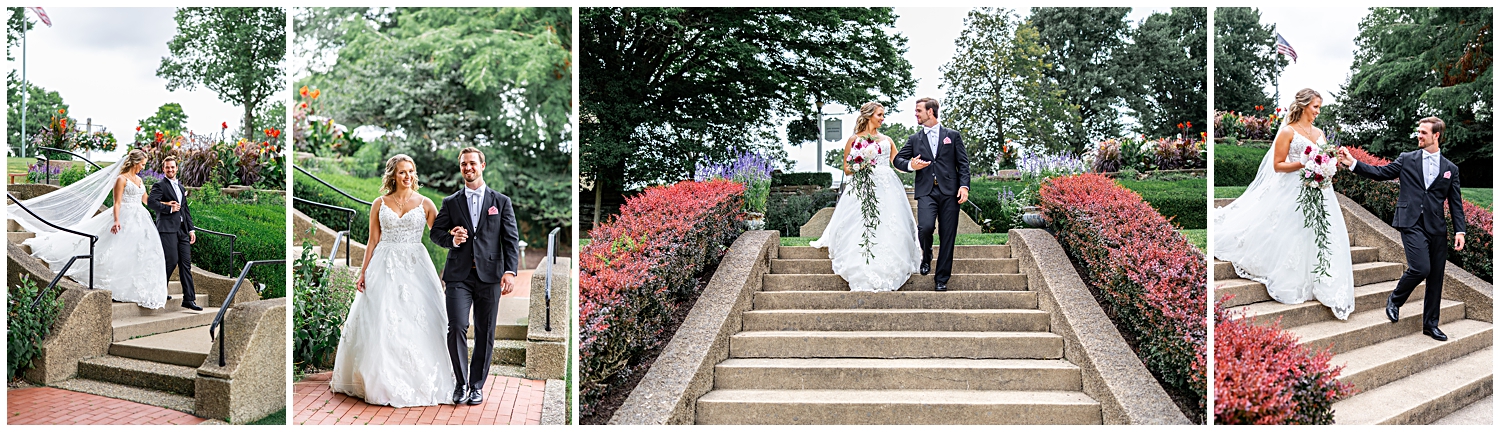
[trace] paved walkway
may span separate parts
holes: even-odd
[[[486,384],[484,404],[474,406],[464,405],[456,407],[452,405],[400,408],[367,404],[361,399],[330,391],[331,371],[308,376],[294,384],[294,425],[347,425],[351,424],[456,425],[540,424],[545,381],[503,376],[491,376]]]
[[[182,412],[118,399],[48,387],[7,390],[7,408],[6,423],[10,425],[65,425],[70,424],[111,425],[141,425],[196,424],[209,420]]]

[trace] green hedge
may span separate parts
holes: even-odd
[[[814,185],[826,188],[831,187],[832,183],[832,173],[822,172],[804,172],[800,173],[781,173],[777,174],[773,173],[771,186],[789,186]]]
[[[1214,180],[1215,186],[1248,186],[1254,179],[1260,163],[1269,149],[1220,144],[1214,146]]]
[[[1143,199],[1164,216],[1172,219],[1179,229],[1207,229],[1207,183],[1205,179],[1193,178],[1171,181],[1145,180],[1129,180],[1117,179],[1116,183],[1141,195]]]
[[[807,223],[814,214],[824,207],[830,207],[835,205],[839,196],[837,191],[832,189],[823,189],[812,195],[790,195],[774,196],[769,199],[766,215],[766,225],[764,229],[780,231],[782,236],[787,237],[799,236],[801,226]]]
[[[235,250],[241,253],[243,257],[231,263],[229,255],[229,238],[199,232],[197,241],[193,246],[193,264],[206,270],[233,278],[237,277],[246,261],[286,259],[286,213],[284,199],[275,195],[262,194],[251,202],[238,202],[234,200],[194,203],[194,222],[198,227],[236,235]],[[285,297],[287,287],[285,266],[263,265],[251,269],[250,278],[267,286],[260,296],[267,299]],[[197,193],[201,199],[204,192]],[[212,299],[217,302],[223,299]]]

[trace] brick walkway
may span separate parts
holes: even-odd
[[[358,398],[330,391],[331,371],[308,376],[294,384],[294,425],[400,424],[405,425],[455,425],[540,424],[545,381],[502,376],[491,376],[485,390],[485,403],[475,406],[464,405],[456,407],[452,405],[400,408],[368,404]]]
[[[7,408],[6,423],[10,425],[61,425],[70,424],[125,425],[197,424],[208,420],[182,412],[123,400],[47,387],[7,390]]]

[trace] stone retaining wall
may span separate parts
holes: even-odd
[[[225,420],[238,425],[259,419],[285,408],[288,374],[286,359],[287,323],[285,298],[238,303],[224,314],[224,341],[216,340],[202,366],[198,367],[198,376],[195,382],[196,403],[194,411],[198,416]],[[219,366],[219,343],[224,344],[226,366]]]

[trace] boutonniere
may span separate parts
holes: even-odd
[[[945,137],[942,142],[942,144],[951,144],[952,141],[950,137]]]
[[[1443,178],[1447,179],[1451,178],[1451,171],[1445,171],[1443,174]]]

